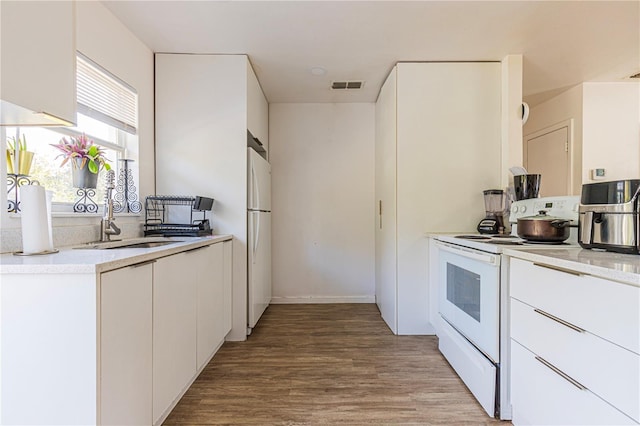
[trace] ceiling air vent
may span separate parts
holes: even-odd
[[[355,90],[360,89],[364,86],[364,81],[333,81],[332,84],[331,88],[334,90]]]

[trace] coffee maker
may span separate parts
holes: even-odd
[[[483,191],[486,215],[486,217],[478,224],[477,229],[480,234],[496,234],[504,232],[504,217],[506,196],[504,191],[500,189],[491,189]]]

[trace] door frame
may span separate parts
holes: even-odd
[[[566,195],[571,195],[573,192],[574,162],[573,156],[574,150],[574,119],[571,118],[541,129],[523,136],[523,164],[525,168],[528,168],[527,150],[529,141],[566,127],[568,130],[567,138],[568,142],[567,151],[567,170],[568,168],[566,187]]]

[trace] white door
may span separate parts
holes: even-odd
[[[248,259],[249,263],[248,272],[248,280],[249,284],[248,293],[248,325],[251,329],[254,327],[269,304],[271,300],[271,221],[270,213],[266,212],[249,211],[248,216],[249,236]]]
[[[248,209],[252,210],[271,211],[270,203],[271,195],[271,171],[270,164],[253,149],[248,148],[249,155],[248,198]]]
[[[525,136],[523,155],[524,165],[528,172],[534,174],[541,174],[540,190],[539,195],[543,197],[566,195],[571,194],[570,145],[570,122],[566,121],[555,126]]]
[[[394,68],[381,90],[376,106],[375,166],[375,178],[376,216],[375,233],[376,301],[382,317],[393,333],[398,333],[397,320],[397,308],[396,253],[396,69]]]

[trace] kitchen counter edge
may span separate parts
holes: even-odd
[[[503,254],[511,257],[559,268],[635,286],[640,288],[640,256],[636,255],[589,250],[576,247],[569,248],[546,249],[504,249]]]
[[[17,256],[9,253],[0,255],[0,274],[97,274],[134,265],[225,241],[232,240],[233,235],[216,235],[205,237],[191,237],[187,240],[168,245],[149,248],[86,249],[75,249],[71,247],[60,248],[58,253],[45,255],[27,256]]]

